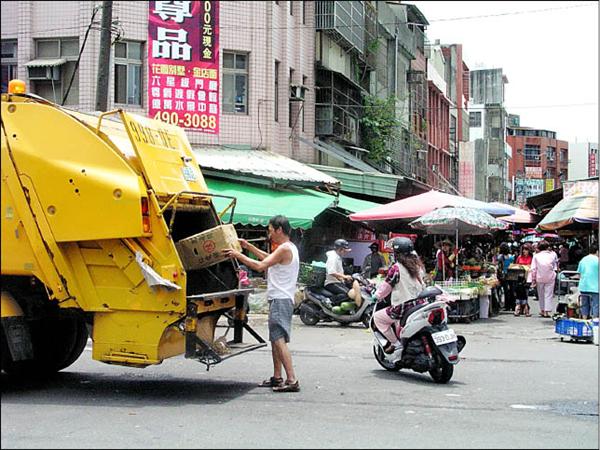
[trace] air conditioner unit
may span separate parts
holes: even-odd
[[[28,75],[30,80],[52,80],[56,81],[60,80],[60,66],[42,66],[40,67],[28,67]]]
[[[305,93],[309,89],[304,86],[298,85],[291,85],[290,88],[290,100],[303,101],[304,101],[305,97]]]

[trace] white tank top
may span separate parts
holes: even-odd
[[[292,251],[292,261],[288,264],[277,264],[268,268],[267,273],[267,298],[271,299],[290,298],[293,302],[297,286],[297,281],[299,270],[299,257],[297,247],[291,242],[287,242],[281,245],[286,246]]]

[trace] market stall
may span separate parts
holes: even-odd
[[[490,298],[492,294],[492,289],[497,287],[498,281],[491,267],[487,267],[483,276],[484,262],[480,261],[478,265],[472,266],[466,266],[470,270],[457,270],[457,276],[453,279],[440,281],[440,286],[451,294],[454,298],[450,305],[449,318],[460,319],[468,321],[481,317],[485,318],[489,317]],[[429,234],[455,235],[457,249],[459,242],[459,236],[481,235],[508,228],[506,223],[497,220],[482,210],[458,207],[441,208],[424,215],[410,223],[411,227],[425,231]],[[461,262],[457,259],[455,265],[459,268]]]

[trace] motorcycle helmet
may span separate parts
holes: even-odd
[[[349,249],[350,247],[348,241],[344,239],[336,239],[334,243],[334,249]]]
[[[408,255],[414,251],[414,246],[411,239],[403,237],[396,237],[391,241],[390,245],[393,250],[395,254],[403,254]]]

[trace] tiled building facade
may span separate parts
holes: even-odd
[[[316,162],[315,150],[299,141],[298,135],[312,141],[314,137],[314,3],[305,1],[278,2],[222,1],[220,5],[220,97],[223,110],[224,75],[229,73],[239,80],[239,90],[245,106],[236,112],[221,111],[219,134],[215,136],[187,130],[192,146],[236,146],[267,149],[303,162]],[[16,76],[26,82],[28,90],[60,102],[66,92],[96,3],[91,1],[21,1],[2,3],[2,79]],[[121,30],[120,40],[111,49],[109,109],[119,107],[145,115],[148,110],[148,66],[147,62],[148,16],[149,1],[113,1],[113,18],[114,30]],[[95,105],[100,35],[99,26],[102,12],[98,11],[87,41],[65,106],[82,111],[94,111]],[[66,62],[57,67],[59,78],[53,82],[48,80],[30,80],[26,63],[41,58],[64,58]],[[307,89],[304,102],[290,102],[290,85],[304,85]],[[222,66],[231,65],[231,60],[237,65],[231,69]],[[114,68],[121,66],[117,75]],[[118,85],[115,93],[115,78]]]

